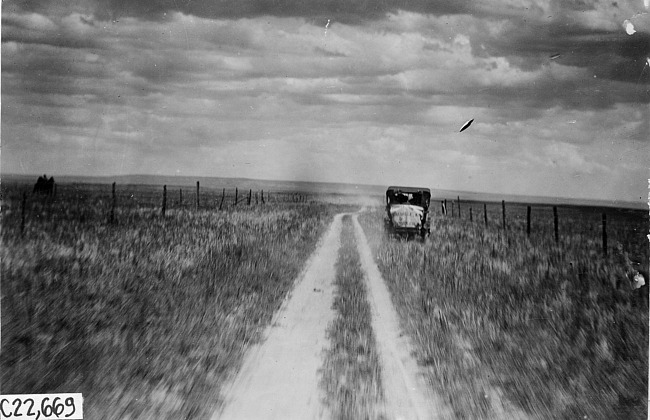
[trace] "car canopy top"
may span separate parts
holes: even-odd
[[[416,200],[414,200],[418,205],[422,205],[427,207],[431,196],[430,189],[428,188],[405,187],[399,186],[389,186],[386,193],[387,200],[392,203],[395,202],[401,203],[403,201],[399,199],[399,196],[407,195],[411,195]]]
[[[407,193],[422,193],[426,196],[430,197],[430,189],[428,188],[407,187],[399,186],[389,186],[387,190],[387,195],[390,194],[394,194],[398,192]]]

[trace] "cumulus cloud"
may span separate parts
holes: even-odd
[[[545,1],[459,2],[285,2],[92,1],[67,4],[52,2],[17,2],[2,9],[3,169],[12,172],[65,171],[84,174],[177,171],[196,174],[361,182],[405,182],[411,167],[422,167],[437,187],[527,193],[530,186],[545,194],[589,196],[636,197],[639,186],[624,185],[623,178],[643,173],[642,150],[648,150],[648,126],[650,33],[646,18],[628,4]],[[611,155],[618,151],[631,162],[608,191],[602,192],[595,182],[546,184],[533,173],[570,177],[587,173],[593,180],[614,174]],[[456,135],[459,125],[473,117],[476,121],[461,139]],[[628,18],[637,32],[628,36],[621,24]],[[47,159],[36,156],[43,150],[51,150]],[[516,175],[525,171],[528,187]]]

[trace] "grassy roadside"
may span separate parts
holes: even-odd
[[[74,196],[61,189],[55,204],[32,203],[24,235],[20,234],[20,199],[4,192],[2,213],[1,262],[2,321],[1,384],[3,393],[83,392],[87,418],[119,419],[130,418],[208,418],[218,402],[218,390],[225,379],[237,368],[247,347],[257,340],[279,306],[337,209],[327,204],[282,204],[243,208],[226,212],[202,211],[171,211],[164,219],[146,209],[117,207],[119,224],[106,224],[105,199],[90,189]]]
[[[580,418],[599,419],[647,417],[648,327],[647,289],[632,290],[626,281],[616,283],[616,279],[625,278],[624,269],[611,257],[605,260],[592,250],[597,240],[579,239],[599,233],[579,232],[556,246],[552,239],[528,240],[524,234],[514,232],[505,235],[497,228],[486,228],[464,221],[434,217],[431,237],[427,244],[384,239],[381,210],[359,217],[379,267],[390,289],[395,306],[416,347],[418,363],[427,367],[430,381],[435,389],[452,407],[457,418]]]
[[[372,329],[370,307],[367,300],[367,291],[356,245],[350,216],[346,214],[343,218],[341,245],[336,266],[336,293],[333,304],[337,314],[327,331],[331,346],[327,351],[324,362],[322,384],[326,391],[326,403],[332,414],[332,419],[374,419],[381,418],[380,402],[382,398],[382,390],[379,358]]]

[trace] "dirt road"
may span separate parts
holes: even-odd
[[[265,336],[265,341],[247,354],[241,369],[231,386],[226,387],[223,410],[212,419],[308,419],[331,418],[323,403],[324,393],[319,387],[324,351],[328,346],[326,329],[335,316],[332,306],[334,289],[335,267],[340,240],[342,215],[337,215],[319,247],[308,263],[306,269],[296,283],[295,289],[275,317]],[[373,260],[365,237],[355,217],[354,221],[357,244],[366,276],[369,302],[372,308],[373,326],[381,359],[385,399],[382,409],[388,419],[423,419],[438,418],[439,405],[419,374],[417,365],[410,355],[408,339],[400,333],[398,318],[390,300],[389,293]]]
[[[384,387],[385,403],[385,411],[392,419],[436,419],[443,418],[443,405],[425,383],[423,375],[419,371],[416,361],[411,356],[409,338],[403,334],[400,329],[398,316],[392,304],[389,292],[374,260],[368,243],[355,214],[354,220],[355,234],[362,266],[365,272],[368,289],[368,300],[370,304],[373,322],[373,328],[376,338],[382,366],[382,383]]]

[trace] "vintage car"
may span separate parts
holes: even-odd
[[[423,240],[430,231],[430,224],[428,218],[428,212],[431,194],[429,188],[417,188],[411,187],[389,186],[386,192],[386,208],[385,225],[387,233],[391,234],[406,235],[408,238],[418,234]]]

